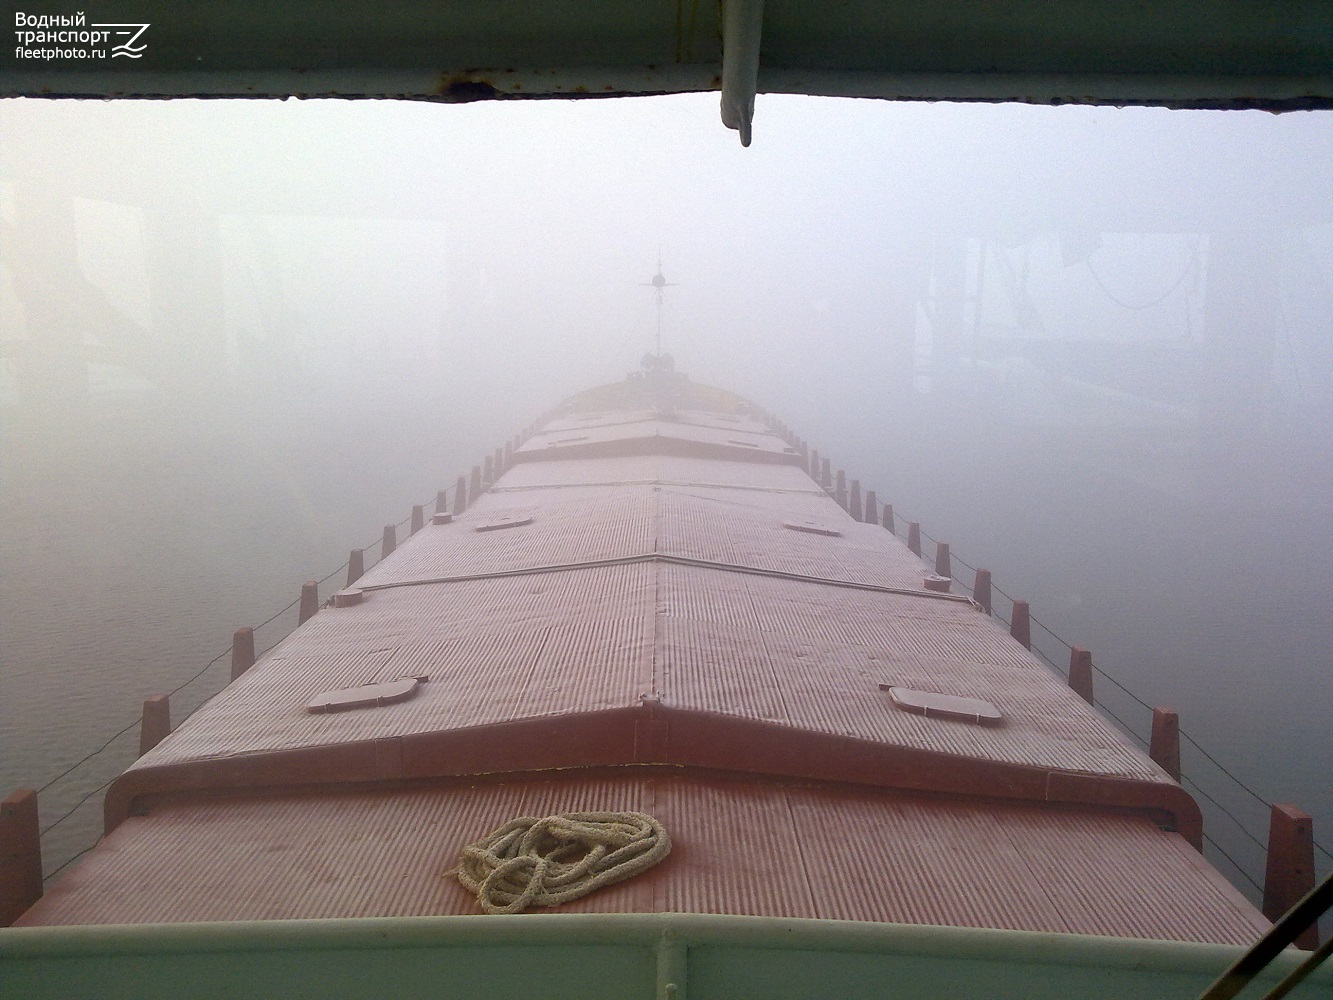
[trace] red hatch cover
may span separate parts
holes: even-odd
[[[533,522],[533,516],[511,515],[493,519],[486,523],[477,526],[474,530],[481,532],[505,529],[527,525]]]
[[[323,692],[306,704],[307,711],[314,713],[324,713],[384,705],[407,700],[415,694],[419,687],[421,678],[415,677],[406,677],[391,681]]]
[[[836,537],[841,536],[841,531],[825,524],[811,520],[803,520],[801,521],[783,521],[784,527],[791,530]]]
[[[879,689],[888,691],[895,704],[906,711],[925,716],[937,716],[967,720],[980,724],[996,724],[1002,719],[1002,715],[994,705],[984,700],[881,684]]]

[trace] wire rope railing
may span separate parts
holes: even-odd
[[[93,761],[141,724],[137,715],[101,744],[42,785],[37,791],[41,794]],[[1274,805],[1223,764],[1190,733],[1181,728],[1179,736],[1238,787],[1260,804],[1271,809]],[[1181,781],[1188,784],[1232,822],[1247,839],[1264,851],[1268,848],[1240,818],[1190,776],[1182,773]],[[232,654],[230,646],[211,658],[198,670],[166,693],[174,696],[196,683],[211,669]],[[1151,744],[1100,697],[1095,706],[1115,723],[1124,733],[1146,749]],[[114,777],[85,794],[69,809],[41,830],[43,838],[114,781]],[[1139,706],[1152,711],[1152,706],[1094,660],[1091,665],[1093,670]],[[1205,834],[1205,840],[1250,884],[1262,892],[1262,887],[1236,859],[1213,837]],[[273,624],[298,607],[302,599],[298,597],[252,628],[256,632]],[[1052,628],[1029,613],[1029,622],[1067,650],[1076,648]],[[920,528],[919,524],[901,511],[895,511],[893,534],[898,537],[897,520],[916,525],[922,539],[938,547],[939,541]],[[382,535],[361,547],[363,553],[381,552],[379,557],[362,565],[363,572],[371,569],[383,559]],[[1058,675],[1067,677],[1066,671],[1035,642],[1029,648]],[[414,521],[429,504],[429,499],[391,527],[396,531]],[[350,559],[318,579],[320,586],[348,570]],[[456,488],[439,491],[434,499],[440,511],[450,503],[449,493],[457,496]],[[92,848],[90,844],[51,871],[45,878],[51,878]],[[296,628],[295,624],[260,651],[258,656],[263,656],[279,644]],[[978,568],[951,551],[951,561],[975,573]],[[1017,599],[993,582],[990,589],[1013,605]],[[1316,841],[1313,848],[1332,860],[1333,853]],[[997,608],[990,612],[1008,627],[1012,623]],[[185,715],[191,714],[215,695],[215,691]],[[972,591],[964,581],[955,581],[964,589]]]
[[[35,790],[39,796],[96,761],[122,739],[142,725],[142,713],[132,718],[99,745],[44,782]],[[86,792],[57,817],[40,828],[39,836],[43,840],[83,808],[97,794],[106,790],[116,779],[116,775]],[[232,656],[233,648],[228,646],[209,659],[196,671],[164,693],[169,697],[176,695],[196,684],[216,665]],[[409,524],[433,501],[441,511],[456,498],[456,487],[452,487],[416,506],[406,517],[392,525],[395,532]],[[302,600],[299,596],[251,628],[256,634],[276,623],[299,607]],[[373,569],[383,558],[382,535],[361,547],[361,552],[380,555],[362,563],[363,572]],[[263,657],[283,641],[300,625],[297,621],[285,626],[281,634],[257,652],[256,659]],[[44,882],[52,878],[94,847],[96,841],[67,858],[52,870],[43,874]],[[315,581],[317,585],[322,585],[346,572],[350,564],[350,558]],[[187,718],[226,686],[225,682],[182,715]]]
[[[947,548],[943,549],[949,570],[945,575],[953,578],[952,568],[955,563],[975,573],[978,587],[984,582],[986,592],[979,602],[977,593],[963,581],[951,579],[972,596],[974,604],[1004,623],[1036,655],[1067,681],[1070,675],[1032,639],[1031,630],[1033,626],[1068,651],[1072,671],[1076,654],[1089,670],[1079,692],[1128,736],[1155,756],[1152,745],[1101,697],[1094,697],[1091,685],[1092,674],[1105,678],[1118,692],[1154,715],[1154,740],[1157,736],[1158,710],[1093,660],[1090,653],[1075,646],[1034,615],[1023,601],[1026,622],[1020,633],[1013,628],[1013,623],[992,606],[995,594],[1001,596],[1013,606],[1020,602],[991,579],[989,571],[982,571]],[[906,540],[913,553],[930,565],[920,541],[936,545],[936,573],[941,572],[941,543],[922,529],[920,523],[888,503],[878,510],[879,491],[861,489],[860,481],[852,481],[850,490],[843,471],[837,471],[836,486],[829,457],[811,448],[782,425],[766,417],[774,432],[786,437],[789,444],[802,456],[802,467],[816,483],[859,521],[880,524],[900,539],[899,523],[907,525]],[[1290,812],[1265,798],[1207,750],[1195,736],[1176,726],[1174,773],[1231,822],[1266,856],[1270,849],[1238,816],[1180,767],[1181,740],[1219,770],[1220,774],[1252,799],[1270,810],[1271,822],[1277,821],[1279,810]],[[1218,839],[1204,832],[1203,839],[1246,882],[1266,898],[1266,889]],[[1333,861],[1333,852],[1309,835],[1306,848]]]
[[[1274,805],[1222,763],[1190,733],[1182,728],[1179,736],[1244,793],[1266,808],[1273,809]],[[1268,847],[1240,818],[1190,776],[1182,773],[1181,781],[1188,784],[1234,824],[1248,839],[1266,852]],[[1094,699],[1095,707],[1113,721],[1124,733],[1147,750],[1151,743],[1107,704],[1103,697]],[[920,539],[938,547],[941,543],[921,528],[920,522],[894,506],[891,525],[883,525],[899,538],[906,537],[898,531],[899,522],[913,526]],[[1152,712],[1153,706],[1093,659],[1091,669],[1139,706]],[[1247,882],[1262,892],[1262,886],[1212,837],[1205,833],[1205,840],[1226,859]],[[1029,613],[1029,622],[1071,653],[1076,647],[1044,622]],[[1033,641],[1029,648],[1058,675],[1067,678],[1069,673]],[[993,595],[998,594],[1012,605],[1019,600],[991,580],[990,587]],[[950,562],[963,566],[975,574],[979,569],[950,550]],[[1313,850],[1333,861],[1333,852],[1315,839]],[[992,607],[991,614],[1008,627],[1013,623]],[[964,582],[955,578],[954,582],[971,594],[972,588]],[[879,524],[874,512],[864,520]],[[926,562],[925,551],[917,554]],[[813,475],[818,483],[820,476]]]

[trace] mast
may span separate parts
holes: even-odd
[[[674,287],[677,283],[667,282],[662,272],[661,256],[659,251],[657,267],[657,272],[650,281],[642,284],[646,287],[654,287],[657,311],[656,320],[656,336],[654,357],[662,356],[662,322],[664,299],[664,287]]]

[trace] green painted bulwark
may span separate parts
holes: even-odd
[[[1227,946],[1134,941],[1018,932],[724,916],[668,915],[547,915],[241,923],[141,927],[21,928],[0,932],[0,997],[34,999],[79,996],[187,999],[234,996],[451,998],[702,998],[926,997],[1076,1000],[1136,996],[1195,998],[1241,951]],[[1333,989],[1333,970],[1324,967],[1289,996],[1324,997]],[[1265,975],[1270,984],[1297,964],[1299,957],[1284,954]]]

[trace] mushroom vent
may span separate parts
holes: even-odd
[[[836,537],[841,536],[842,532],[836,528],[823,523],[812,520],[801,520],[799,521],[784,521],[783,525],[786,529],[807,533]]]
[[[475,531],[482,532],[500,530],[519,527],[531,524],[533,520],[532,515],[512,514],[513,515],[498,516],[487,522],[476,526]]]
[[[415,695],[421,683],[428,678],[415,676],[349,688],[336,689],[320,693],[306,704],[306,710],[313,713],[326,713],[381,706],[407,700]]]
[[[902,710],[925,716],[931,716],[963,720],[982,725],[996,725],[1002,720],[1002,714],[993,704],[985,700],[907,688],[880,683],[880,689],[888,691],[895,705]]]

